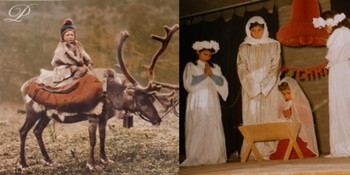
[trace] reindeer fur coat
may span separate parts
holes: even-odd
[[[74,80],[83,76],[89,71],[89,67],[91,67],[92,63],[90,56],[85,52],[81,43],[77,40],[72,44],[62,41],[60,41],[55,51],[54,56],[51,63],[54,67],[53,71],[47,70],[45,69],[41,69],[41,73],[38,78],[37,82],[53,87],[57,87],[62,86],[68,84]]]

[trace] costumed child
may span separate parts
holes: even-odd
[[[245,27],[246,34],[247,36],[239,47],[237,62],[238,75],[242,86],[242,111],[243,125],[258,124],[268,123],[276,120],[277,116],[277,99],[278,91],[277,86],[279,78],[281,60],[280,53],[280,46],[279,42],[269,37],[268,28],[266,23],[262,17],[258,16],[255,16],[249,19]],[[267,159],[276,149],[276,141],[270,141],[268,142],[259,142],[255,143],[258,150],[264,159]],[[247,143],[245,140],[242,145],[241,157],[246,147]]]
[[[192,47],[198,55],[198,59],[196,61],[187,63],[183,75],[184,86],[188,93],[186,105],[185,134],[186,159],[181,164],[181,166],[191,166],[209,164],[213,164],[226,163],[227,157],[226,152],[225,139],[222,121],[219,94],[225,101],[228,95],[228,84],[226,78],[222,75],[221,68],[216,64],[210,62],[211,56],[219,51],[219,44],[215,41],[198,41],[194,43]]]
[[[315,157],[319,155],[316,138],[313,119],[311,108],[308,100],[299,86],[297,81],[290,77],[286,77],[281,80],[280,86],[279,84],[278,88],[280,92],[281,92],[279,96],[279,119],[290,121],[300,122],[301,126],[300,131],[296,140],[304,157],[304,158],[311,157]],[[270,155],[270,160],[283,159],[289,143],[289,139],[279,140],[276,152]],[[289,159],[294,159],[298,158],[297,152],[293,149],[290,155]]]
[[[327,45],[328,51],[326,56],[325,56],[328,61],[327,67],[329,71],[328,78],[329,76],[329,110],[330,150],[330,154],[325,157],[346,157],[350,156],[350,90],[350,24],[349,19],[347,19],[344,13],[340,13],[333,11],[326,11],[322,13],[321,17],[313,19],[314,28],[319,28],[327,31],[330,35],[327,41]]]
[[[37,83],[52,87],[57,87],[69,84],[74,80],[78,78],[82,77],[91,70],[92,66],[92,62],[90,56],[86,52],[80,42],[76,40],[76,28],[71,19],[67,17],[62,24],[60,31],[60,41],[54,53],[54,56],[50,64],[54,67],[54,70],[52,71],[41,69],[41,73],[38,78]]]
[[[31,83],[27,92],[29,97],[39,104],[61,111],[68,112],[75,112],[90,111],[96,114],[100,113],[97,106],[103,96],[104,88],[103,84],[98,79],[92,71],[92,62],[89,56],[85,51],[81,43],[76,40],[76,28],[71,19],[65,19],[61,29],[60,41],[54,53],[54,56],[51,63],[54,67],[52,71],[50,70],[41,69],[41,73],[37,79],[32,79],[36,83]],[[97,110],[93,111],[95,106]]]

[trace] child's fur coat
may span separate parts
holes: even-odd
[[[41,74],[38,78],[37,82],[42,83],[48,86],[56,87],[68,84],[74,80],[83,76],[89,71],[88,67],[92,65],[91,57],[85,52],[81,43],[76,40],[74,44],[70,44],[66,42],[60,41],[55,51],[54,56],[51,63],[55,70],[52,71],[41,69]]]

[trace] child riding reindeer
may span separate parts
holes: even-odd
[[[90,57],[86,52],[80,42],[76,40],[76,28],[72,20],[68,18],[64,20],[64,22],[60,30],[61,34],[60,41],[56,49],[51,63],[54,67],[53,71],[42,69],[39,77],[37,78],[36,83],[31,84],[28,90],[28,95],[35,101],[49,107],[67,112],[74,112],[84,110],[89,110],[97,104],[101,99],[102,89],[102,85],[93,74],[92,69],[92,62]]]

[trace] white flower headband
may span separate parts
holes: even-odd
[[[192,48],[195,50],[199,50],[197,51],[204,49],[213,49],[216,51],[213,53],[217,53],[220,50],[219,45],[216,41],[212,40],[210,41],[196,41],[192,46]]]
[[[342,14],[338,14],[333,17],[335,18],[329,18],[326,20],[325,20],[321,17],[317,18],[313,18],[313,24],[315,28],[322,28],[326,26],[326,25],[331,26],[336,26],[339,22],[343,21],[346,17],[344,13],[340,13]]]

